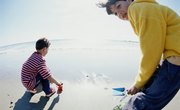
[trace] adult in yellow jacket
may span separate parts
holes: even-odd
[[[174,11],[169,8],[165,6],[161,5],[154,0],[108,0],[107,2],[99,4],[101,7],[105,7],[108,14],[113,14],[123,20],[127,20],[130,22],[135,33],[138,37],[140,42],[140,46],[142,54],[142,56],[139,68],[139,72],[134,83],[130,89],[128,89],[128,94],[134,95],[129,101],[123,108],[123,110],[160,110],[173,98],[180,88],[180,17]],[[151,85],[143,91],[139,91],[147,84],[154,74],[159,63],[162,57],[163,62],[158,72]]]

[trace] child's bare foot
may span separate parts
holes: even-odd
[[[37,93],[37,90],[35,89],[31,90],[28,90],[26,91],[34,95],[35,94]]]

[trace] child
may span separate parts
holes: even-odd
[[[36,43],[36,52],[33,53],[27,60],[24,64],[23,63],[21,74],[21,79],[22,83],[27,90],[29,92],[35,94],[37,92],[36,88],[41,82],[42,86],[42,90],[45,92],[46,96],[46,97],[50,97],[55,93],[55,89],[51,88],[50,87],[50,82],[53,83],[54,83],[58,86],[59,86],[58,90],[61,90],[57,92],[62,92],[62,84],[61,82],[57,82],[52,76],[50,72],[50,71],[46,65],[46,62],[44,58],[48,52],[49,46],[50,46],[50,42],[45,38],[40,38]]]

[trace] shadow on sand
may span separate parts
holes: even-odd
[[[15,104],[15,105],[13,110],[44,110],[46,105],[49,100],[50,99],[44,96],[41,96],[38,102],[36,103],[30,102],[31,99],[33,95],[27,92],[25,92],[23,96],[19,99],[18,100]],[[59,95],[58,96],[54,98],[49,108],[47,109],[49,110],[53,110],[54,106],[58,103],[60,98]]]

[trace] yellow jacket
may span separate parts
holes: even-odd
[[[141,59],[139,72],[136,78],[135,85],[137,88],[141,88],[145,85],[148,80],[152,75],[156,68],[159,63],[162,56],[162,54],[164,59],[165,59],[170,56],[180,56],[180,18],[174,11],[167,7],[159,4],[154,0],[134,0],[136,1],[132,2],[128,9],[128,18],[133,28],[135,33],[139,36],[141,52],[142,52],[142,57]]]

